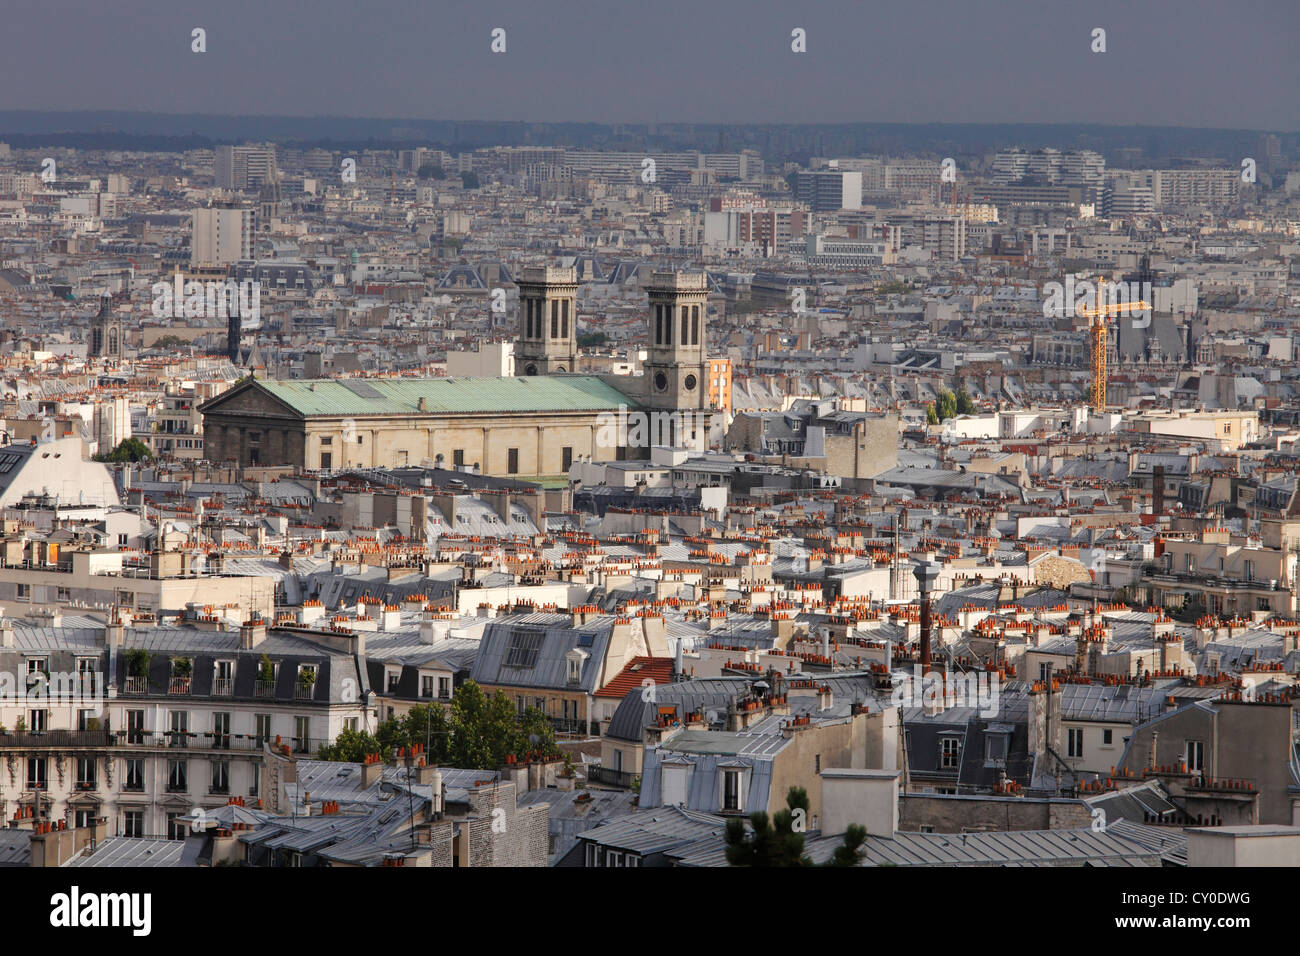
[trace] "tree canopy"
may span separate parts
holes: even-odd
[[[437,704],[413,706],[405,715],[382,721],[373,735],[364,731],[342,731],[333,745],[321,747],[319,759],[360,763],[367,754],[376,753],[388,761],[396,749],[422,744],[428,763],[466,769],[490,769],[504,766],[509,755],[521,761],[531,754],[558,756],[553,726],[545,714],[534,708],[527,708],[521,716],[510,699],[500,692],[489,696],[474,681],[468,681],[455,691],[449,711]]]
[[[154,461],[154,455],[143,442],[133,437],[128,437],[121,442],[107,454],[96,455],[95,460],[103,462],[114,463],[148,461]]]
[[[748,867],[787,867],[810,866],[812,861],[803,854],[808,817],[809,800],[805,788],[791,786],[786,797],[787,809],[778,811],[770,821],[766,812],[757,810],[748,817],[753,831],[747,834],[743,819],[733,818],[728,820],[725,833],[726,857],[730,865]]]

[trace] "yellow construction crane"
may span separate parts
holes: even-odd
[[[1106,279],[1098,279],[1096,300],[1099,304],[1097,308],[1089,309],[1085,307],[1077,310],[1078,315],[1088,318],[1091,336],[1091,369],[1090,402],[1093,412],[1100,413],[1104,411],[1107,403],[1107,339],[1108,335],[1107,322],[1109,317],[1136,311],[1146,311],[1152,307],[1144,300],[1136,302],[1106,303],[1105,291]]]

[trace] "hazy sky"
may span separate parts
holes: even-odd
[[[6,0],[0,51],[0,109],[110,109],[179,112],[595,122],[1061,122],[1300,130],[1300,0],[966,0],[805,0],[202,0]],[[207,29],[207,53],[191,53],[192,28]],[[791,30],[806,29],[807,53],[791,52]],[[490,52],[494,27],[506,29],[506,53]],[[1106,29],[1106,53],[1090,52],[1094,27]]]

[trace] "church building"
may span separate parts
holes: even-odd
[[[705,276],[657,271],[648,289],[650,342],[643,376],[577,375],[577,275],[573,268],[525,268],[520,275],[519,334],[513,378],[348,378],[275,381],[249,378],[201,406],[207,459],[253,466],[288,465],[311,470],[413,466],[453,468],[475,466],[484,474],[531,478],[564,476],[578,457],[604,461],[647,458],[651,446],[668,444],[704,450],[713,417],[724,414],[709,404]]]

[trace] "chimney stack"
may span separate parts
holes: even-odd
[[[240,628],[240,648],[246,650],[256,648],[264,642],[267,636],[267,624],[257,616],[244,621]]]
[[[933,560],[933,553],[929,553],[912,568],[920,592],[921,608],[920,648],[922,671],[928,670],[931,663],[931,639],[932,623],[931,594],[942,567],[941,563]]]

